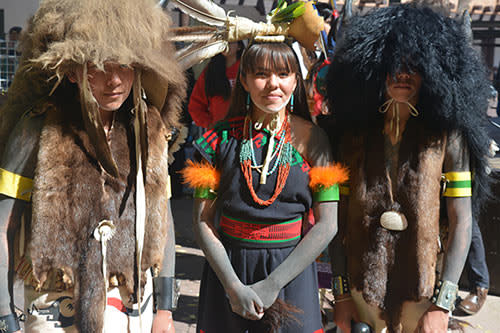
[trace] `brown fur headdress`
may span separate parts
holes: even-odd
[[[13,83],[9,90],[8,102],[0,114],[0,155],[2,154],[8,133],[20,116],[40,100],[51,94],[63,79],[77,67],[92,61],[99,69],[104,69],[104,62],[111,61],[132,66],[142,73],[141,85],[145,91],[148,101],[160,111],[167,126],[176,126],[185,89],[184,76],[174,57],[174,50],[168,39],[170,19],[152,0],[44,0],[35,14],[30,20],[21,40],[22,59]]]

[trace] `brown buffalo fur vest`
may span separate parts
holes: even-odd
[[[93,237],[93,231],[103,219],[112,220],[117,229],[107,246],[107,267],[108,277],[115,275],[134,300],[137,286],[135,238],[135,147],[131,113],[122,108],[116,114],[111,134],[111,151],[120,171],[119,178],[114,178],[103,171],[96,159],[95,152],[83,127],[78,105],[56,107],[52,105],[47,112],[44,126],[41,133],[37,165],[34,179],[32,228],[30,249],[32,260],[34,277],[42,283],[49,270],[61,269],[73,280],[77,326],[81,332],[102,332],[105,302],[104,295],[104,280],[102,274],[102,260],[100,243]],[[157,110],[150,107],[147,117],[148,154],[146,184],[147,211],[141,282],[145,282],[145,272],[148,268],[161,266],[166,238],[168,164],[166,129]]]
[[[438,249],[440,199],[440,182],[444,158],[446,140],[444,135],[436,135],[427,130],[416,119],[409,119],[400,144],[395,183],[391,188],[391,182],[386,169],[386,157],[384,153],[384,136],[380,127],[375,126],[362,136],[345,136],[342,143],[343,160],[347,163],[350,169],[350,189],[345,236],[348,259],[348,269],[351,280],[351,286],[361,291],[366,302],[379,307],[384,311],[389,328],[399,323],[402,303],[406,301],[416,301],[432,295],[435,279],[436,260]],[[408,228],[401,232],[385,230],[380,224],[380,216],[389,209],[403,213],[408,221]]]

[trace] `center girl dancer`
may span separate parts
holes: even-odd
[[[323,332],[319,307],[317,277],[314,261],[331,240],[337,231],[337,217],[338,183],[347,180],[346,170],[333,163],[329,143],[323,131],[311,122],[298,60],[288,42],[252,42],[244,51],[227,118],[203,135],[195,144],[205,161],[199,164],[191,163],[184,171],[185,180],[195,189],[193,222],[196,238],[207,259],[201,283],[200,291],[197,332],[213,333],[228,332]],[[278,299],[282,309],[293,308],[293,314],[278,328],[266,322],[266,312]],[[303,234],[302,221],[312,207],[316,223],[307,233]]]

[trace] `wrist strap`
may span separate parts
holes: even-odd
[[[20,330],[20,328],[18,320],[17,315],[13,313],[0,317],[0,332],[4,333],[11,333]]]
[[[178,281],[173,277],[157,277],[153,279],[154,298],[157,310],[167,310],[171,311],[177,309],[177,302],[179,297],[180,287],[180,281]]]
[[[350,294],[350,291],[348,278],[345,277],[340,275],[339,275],[332,277],[332,292],[334,296],[339,296],[347,294]]]
[[[455,302],[458,292],[458,285],[450,281],[446,280],[439,280],[436,284],[431,302],[438,307],[448,311],[453,311]]]

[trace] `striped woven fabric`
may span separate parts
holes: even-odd
[[[448,172],[443,175],[445,180],[444,187],[445,185],[443,196],[448,197],[468,197],[472,195],[471,182],[471,173],[468,171],[464,172]]]
[[[301,235],[302,225],[302,218],[300,217],[293,220],[279,223],[269,223],[246,221],[222,215],[220,225],[223,234],[231,238],[242,242],[257,243],[276,243],[293,241],[299,239]]]

